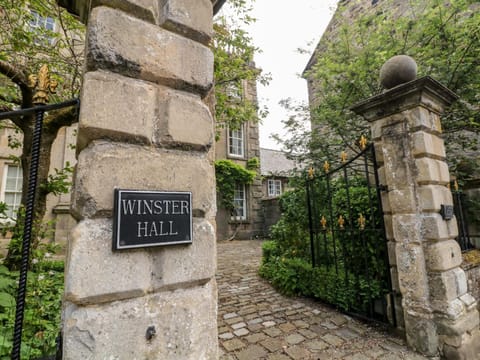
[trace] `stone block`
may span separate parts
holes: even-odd
[[[476,309],[465,313],[461,318],[454,320],[445,317],[441,317],[436,321],[439,335],[454,336],[460,336],[466,333],[470,333],[478,329],[479,325],[479,315]]]
[[[201,150],[207,150],[212,146],[214,139],[214,129],[213,118],[209,110],[199,97],[183,92],[162,88],[160,92],[159,109],[159,125],[156,130],[156,143],[162,145],[166,144],[174,147],[189,148]]]
[[[443,358],[451,360],[464,360],[477,359],[480,353],[480,330],[476,329],[470,333],[463,334],[463,336],[449,337],[450,338],[460,338],[460,342],[454,345],[449,343],[449,339],[445,339],[445,344],[443,347]]]
[[[393,213],[398,214],[410,214],[416,212],[417,204],[416,195],[413,187],[407,187],[402,189],[393,189],[388,192],[389,203]]]
[[[158,120],[158,87],[151,83],[122,76],[113,73],[102,71],[86,72],[84,78],[81,101],[82,108],[80,113],[77,150],[80,151],[87,146],[90,141],[102,138],[107,138],[119,141],[134,141],[147,144],[151,143],[155,124]]]
[[[410,303],[413,302],[427,302],[429,297],[427,273],[425,266],[425,260],[422,245],[411,243],[397,243],[396,250],[396,259],[399,282],[400,291],[403,297],[404,302]]]
[[[417,214],[393,214],[392,217],[392,223],[393,235],[396,242],[400,242],[415,243],[420,244],[423,240],[421,237],[421,222]]]
[[[205,285],[171,291],[156,293],[136,298],[93,306],[78,306],[67,301],[64,307],[63,341],[63,355],[65,359],[167,359],[175,360],[179,359],[192,360],[204,359],[213,360],[218,358],[216,307],[216,290],[215,279]],[[149,341],[146,337],[147,329],[155,327],[155,333]]]
[[[454,238],[458,235],[458,230],[457,226],[456,219],[454,218],[450,220],[443,220],[441,215],[438,213],[425,213],[421,222],[422,224],[422,233],[425,239],[436,240],[442,240]]]
[[[466,314],[466,309],[464,303],[460,299],[456,299],[449,301],[444,301],[432,299],[431,303],[432,309],[436,312],[436,316],[439,317],[446,318],[451,320],[455,320],[459,319]]]
[[[90,0],[89,5],[92,9],[98,6],[106,6],[120,10],[140,19],[147,21],[151,23],[155,23],[158,16],[159,9],[158,8],[158,2],[154,0]]]
[[[442,134],[442,128],[440,118],[438,114],[431,111],[426,108],[422,107],[415,107],[414,109],[408,110],[404,112],[408,118],[410,123],[413,128],[424,128],[435,134]]]
[[[420,205],[425,212],[430,211],[435,212],[439,212],[441,208],[441,205],[449,205],[453,204],[453,201],[451,191],[446,187],[442,185],[426,185],[418,187],[419,194],[418,196]]]
[[[375,156],[377,163],[378,166],[382,166],[384,162],[383,153],[383,145],[381,141],[375,141],[374,144]]]
[[[467,311],[471,311],[475,309],[476,309],[477,304],[477,300],[471,295],[468,293],[466,293],[462,295],[461,294],[460,299],[466,307]]]
[[[410,347],[426,356],[436,356],[438,353],[438,337],[435,323],[431,317],[426,314],[413,314],[408,311],[404,311],[404,315],[407,343]]]
[[[439,158],[440,160],[445,159],[446,155],[445,151],[445,147],[443,139],[436,135],[431,134],[424,131],[418,131],[412,135],[412,154],[416,157],[424,156],[427,155]]]
[[[418,183],[423,184],[437,184],[446,185],[450,182],[450,177],[447,163],[445,161],[429,158],[420,158],[415,160],[415,162],[418,172],[417,178],[416,179]]]
[[[380,194],[381,199],[382,203],[382,208],[384,213],[390,214],[392,211],[392,210],[389,199],[388,193],[384,191],[383,190]]]
[[[388,241],[387,243],[388,255],[389,259],[389,263],[391,266],[395,266],[396,264],[396,243],[393,241]]]
[[[166,29],[180,34],[207,45],[211,38],[213,31],[213,9],[211,0],[160,0],[159,24]]]
[[[123,75],[153,82],[182,90],[197,92],[204,96],[212,86],[213,78],[213,54],[209,48],[199,43],[130,16],[122,11],[101,6],[94,9],[91,13],[88,29],[86,51],[86,67],[88,71],[104,69],[119,73]]]
[[[458,244],[455,240],[445,240],[440,242],[431,243],[426,246],[425,252],[426,262],[428,269],[432,271],[444,271],[452,269],[461,265],[462,261],[462,256],[460,248]]]
[[[384,141],[384,163],[385,183],[388,187],[389,191],[399,188],[400,189],[404,188],[410,184],[412,184],[411,176],[406,164],[401,154],[403,153],[401,142],[399,144],[389,145]]]
[[[390,268],[390,272],[392,284],[392,289],[396,292],[400,292],[400,287],[398,273],[397,269],[395,266],[391,266]]]
[[[459,267],[443,272],[433,272],[429,273],[430,296],[432,301],[452,301],[467,293],[467,284],[465,272]]]
[[[392,215],[384,215],[384,223],[386,235],[387,240],[392,241],[394,241],[392,218]]]
[[[203,219],[193,219],[193,239],[192,244],[123,251],[112,252],[112,221],[108,219],[82,220],[72,232],[67,265],[67,273],[76,275],[66,277],[65,292],[66,300],[79,304],[91,304],[137,297],[161,288],[173,289],[193,283],[205,283],[214,277],[216,265],[215,250],[216,245],[213,226]]]
[[[86,72],[82,94],[82,110],[80,116],[77,149],[82,151],[92,140],[105,139],[134,143],[153,144],[157,145],[190,148],[202,150],[211,147],[213,140],[213,119],[208,109],[198,95],[178,91],[105,71]]]
[[[95,141],[79,154],[74,190],[72,198],[72,212],[77,219],[92,217],[111,216],[113,208],[114,188],[125,189],[174,191],[192,191],[192,205],[194,216],[204,216],[208,219],[213,219],[216,211],[216,201],[215,184],[213,164],[205,153],[190,153],[172,150],[149,148],[137,145],[113,143],[102,141]]]

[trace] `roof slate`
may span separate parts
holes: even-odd
[[[287,158],[285,153],[281,151],[262,148],[260,148],[260,171],[262,176],[269,176],[273,175],[285,177],[291,176],[297,167],[296,161]]]

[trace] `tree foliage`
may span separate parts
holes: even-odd
[[[81,72],[83,64],[83,46],[84,26],[64,9],[58,6],[55,0],[0,0],[0,30],[2,34],[0,44],[0,110],[9,111],[20,108],[30,108],[34,106],[33,101],[35,90],[29,87],[29,75],[36,75],[43,64],[48,64],[50,71],[50,78],[57,81],[58,85],[56,93],[50,96],[50,104],[77,96],[80,88]],[[39,219],[43,218],[46,208],[46,196],[52,188],[52,181],[49,181],[48,174],[50,163],[51,148],[59,129],[75,122],[77,118],[75,108],[69,108],[47,113],[44,119],[38,173],[38,184],[34,211]],[[21,156],[18,160],[23,170],[22,204],[25,204],[28,184],[33,131],[35,118],[32,114],[5,120],[0,125],[4,127],[14,127],[18,136],[10,136],[9,143],[13,148],[23,143]]]
[[[216,124],[218,129],[227,127],[237,129],[244,123],[248,121],[257,121],[266,115],[266,110],[259,109],[255,99],[250,99],[243,92],[245,83],[256,83],[267,84],[269,80],[269,75],[263,73],[261,69],[256,68],[253,59],[254,53],[261,50],[253,45],[253,39],[244,28],[256,20],[250,15],[252,8],[253,0],[233,0],[228,3],[229,7],[224,14],[217,17],[214,23],[214,36],[212,44],[214,55],[215,103]]]
[[[418,64],[419,76],[431,76],[458,94],[461,100],[448,110],[442,120],[447,146],[462,151],[476,151],[480,120],[478,101],[480,97],[480,62],[479,58],[480,40],[480,3],[470,0],[413,0],[409,1],[385,0],[367,9],[352,20],[344,21],[342,13],[357,0],[340,2],[334,21],[337,26],[323,37],[316,54],[316,61],[304,76],[314,85],[313,100],[310,108],[286,101],[284,105],[292,112],[292,116],[284,122],[286,127],[294,136],[283,144],[292,152],[307,152],[315,157],[333,158],[346,148],[359,152],[355,141],[362,134],[369,134],[369,124],[349,110],[350,106],[382,91],[378,79],[379,71],[384,62],[394,55],[405,54],[414,58]],[[313,130],[311,134],[304,124],[311,120]]]

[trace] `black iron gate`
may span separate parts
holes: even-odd
[[[29,272],[31,255],[32,229],[34,221],[34,202],[37,189],[37,175],[39,167],[40,148],[44,115],[48,112],[69,107],[75,107],[78,117],[79,99],[74,99],[60,103],[47,105],[37,102],[35,107],[21,110],[0,113],[0,120],[11,119],[17,117],[34,115],[35,119],[32,143],[31,158],[29,173],[28,191],[25,209],[22,244],[20,269],[19,274],[16,300],[14,306],[15,310],[13,335],[1,333],[3,341],[0,346],[5,346],[11,343],[11,359],[15,360],[32,358],[29,351],[22,350],[22,332],[25,318],[27,285],[27,276]],[[2,322],[9,322],[10,318],[0,312]],[[32,322],[35,319],[27,319]]]
[[[307,177],[307,196],[312,264],[317,270],[317,275],[331,278],[325,284],[321,298],[325,299],[347,312],[396,325],[393,296],[388,258],[388,254],[381,199],[382,187],[379,183],[374,147],[365,145],[366,140],[362,138],[362,152],[348,161],[346,152],[341,154],[341,166],[330,171],[330,164],[326,161],[320,171],[310,168]]]

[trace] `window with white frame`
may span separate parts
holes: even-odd
[[[282,187],[281,180],[273,179],[268,179],[268,195],[269,197],[273,197],[280,196],[282,191]]]
[[[247,216],[246,201],[246,191],[245,184],[237,183],[235,186],[234,193],[234,197],[233,201],[234,205],[234,213],[232,217],[232,220],[246,220]]]
[[[6,215],[12,219],[16,219],[16,213],[19,207],[21,201],[22,191],[22,186],[23,172],[21,166],[11,165],[5,165],[3,182],[2,183],[2,190],[0,200],[4,202],[7,206]]]
[[[241,84],[235,82],[231,82],[226,85],[225,90],[226,94],[230,101],[235,101],[237,102],[242,101],[242,91]]]
[[[240,157],[244,157],[244,135],[243,126],[239,126],[241,127],[238,129],[229,129],[228,132],[228,152],[230,156]]]
[[[52,33],[55,29],[55,22],[53,18],[49,17],[44,17],[34,10],[30,10],[31,16],[32,16],[29,23],[30,30],[41,36],[41,38],[35,39],[35,43],[38,44],[42,41],[44,41],[49,44],[53,44],[54,38],[50,36],[40,35],[42,30],[52,31]]]

